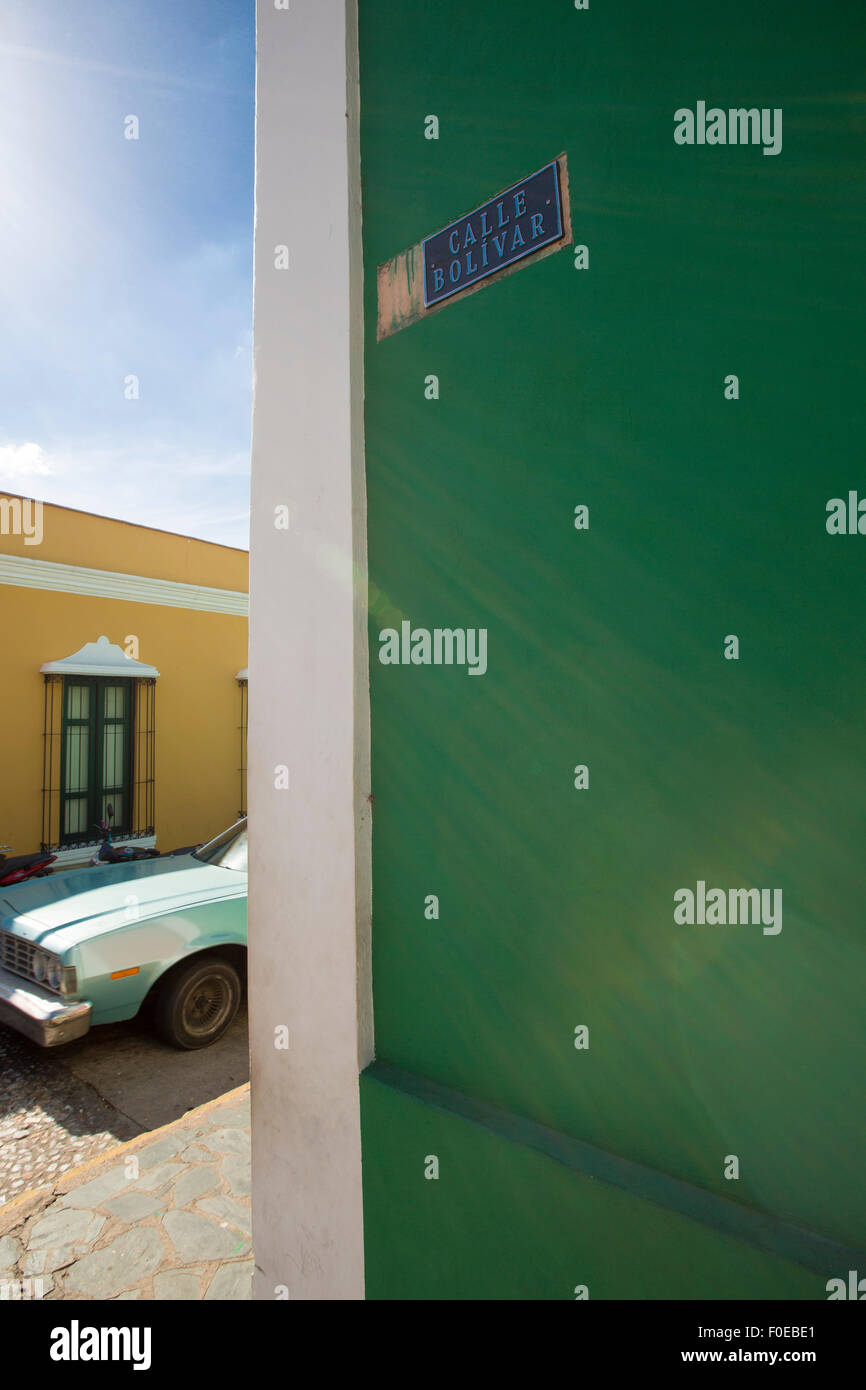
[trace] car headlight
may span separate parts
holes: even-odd
[[[50,987],[54,990],[60,991],[63,978],[63,969],[60,960],[53,956],[48,963],[47,981]]]
[[[40,950],[36,950],[32,956],[31,967],[34,978],[38,983],[43,983],[46,979],[49,967],[49,960],[46,954]]]

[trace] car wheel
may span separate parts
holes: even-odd
[[[179,970],[167,980],[158,997],[155,1015],[156,1030],[163,1040],[178,1049],[193,1050],[208,1046],[222,1036],[236,1015],[241,998],[241,981],[238,972],[232,965],[216,956],[191,961],[188,966]]]

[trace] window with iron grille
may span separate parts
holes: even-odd
[[[248,683],[247,679],[239,677],[238,682],[240,693],[240,723],[239,727],[240,743],[240,765],[239,769],[240,781],[240,801],[238,813],[240,817],[247,816],[247,792],[246,788],[247,774],[247,765]]]
[[[154,680],[76,675],[45,675],[43,802],[43,848],[57,849],[96,841],[96,822],[106,820],[117,838],[154,834]]]

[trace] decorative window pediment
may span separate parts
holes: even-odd
[[[44,663],[40,668],[41,674],[62,676],[75,675],[153,679],[160,675],[154,667],[138,661],[126,655],[120,646],[111,642],[103,635],[95,642],[87,643],[78,651],[62,659]]]

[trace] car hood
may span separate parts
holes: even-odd
[[[51,933],[62,931],[62,945],[64,949],[133,920],[139,921],[219,899],[246,895],[247,874],[203,862],[188,855],[92,867],[32,880],[13,888],[0,898],[0,926],[32,941],[41,941]],[[130,906],[135,908],[134,917],[130,917]]]

